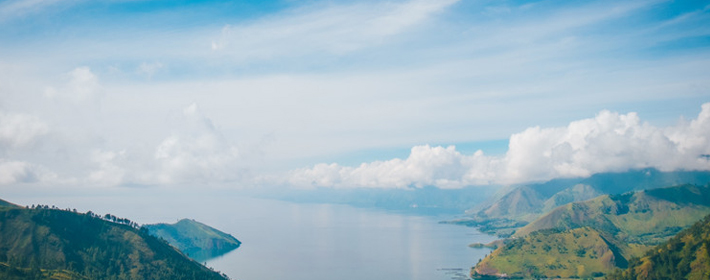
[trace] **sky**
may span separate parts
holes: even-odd
[[[710,4],[699,1],[483,1],[468,0],[316,1],[24,0],[0,0],[0,191],[30,192],[54,189],[93,190],[147,188],[247,189],[265,187],[404,188],[430,186],[442,188],[520,183],[652,167],[664,170],[710,170]]]

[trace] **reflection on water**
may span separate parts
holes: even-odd
[[[298,280],[365,279],[410,279],[414,280],[465,279],[470,267],[491,250],[483,248],[479,249],[467,248],[468,244],[476,242],[485,243],[492,241],[494,237],[482,234],[472,228],[438,223],[448,217],[416,216],[340,205],[320,204],[304,204],[230,196],[205,196],[196,200],[194,196],[153,197],[149,196],[129,197],[106,196],[102,197],[79,197],[15,198],[15,202],[23,204],[38,203],[76,208],[82,211],[92,210],[97,213],[111,213],[121,217],[127,217],[139,223],[174,222],[183,218],[194,219],[231,234],[243,242],[239,248],[222,256],[206,261],[207,265],[236,279],[247,280],[293,279]]]
[[[248,215],[239,215],[230,220],[225,229],[232,230],[243,243],[242,247],[219,258],[208,261],[208,265],[237,279],[301,279],[305,280],[336,279],[466,279],[470,266],[488,253],[489,249],[473,249],[466,246],[473,242],[490,242],[495,238],[485,235],[479,235],[475,229],[437,223],[442,218],[414,216],[390,213],[376,210],[354,208],[350,206],[322,204],[298,204],[276,201],[250,200],[243,203],[260,205],[259,217],[255,219]]]
[[[191,258],[201,263],[203,263],[222,256],[239,248],[237,247],[221,248],[199,249],[195,249],[190,252],[183,252]]]

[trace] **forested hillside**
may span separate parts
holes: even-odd
[[[710,279],[710,215],[699,222],[662,244],[649,251],[642,257],[632,259],[627,269],[613,273],[606,278],[610,280],[629,280],[646,279],[650,280],[671,279],[678,279],[701,280]]]
[[[103,217],[90,213],[85,214],[43,206],[25,208],[2,202],[0,208],[0,279],[130,279],[134,280],[165,279],[207,279],[222,280],[228,278],[190,259],[164,241],[150,235],[145,228],[137,228],[136,224],[126,219],[120,219],[110,215]]]

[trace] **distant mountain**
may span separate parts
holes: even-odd
[[[701,280],[710,279],[710,215],[705,217],[702,221],[698,222],[690,228],[681,232],[671,239],[649,251],[643,256],[639,258],[635,258],[631,260],[627,269],[613,273],[606,278],[610,280],[627,280],[646,279],[650,280],[671,279],[678,279]]]
[[[473,275],[482,275],[528,277],[583,277],[598,276],[611,272],[617,267],[626,267],[628,260],[641,254],[646,250],[666,240],[710,213],[710,184],[704,186],[688,185],[640,191],[618,195],[604,195],[587,201],[570,203],[555,209],[529,224],[516,231],[513,238],[478,263],[473,271]]]
[[[91,213],[84,214],[41,206],[30,208],[21,207],[2,201],[0,208],[0,279],[129,279],[207,279],[221,280],[229,278],[213,271],[190,259],[168,244],[150,235],[146,229],[137,229],[135,223],[109,215],[103,218]]]
[[[442,189],[430,186],[419,188],[393,189],[371,188],[354,188],[348,189],[318,188],[310,190],[283,190],[258,193],[253,193],[253,196],[299,203],[329,203],[342,204],[365,208],[374,208],[420,214],[427,215],[452,214],[459,214],[476,205],[483,202],[493,194],[493,188],[472,186],[459,189]]]
[[[619,173],[602,173],[593,175],[587,178],[557,179],[543,183],[526,185],[515,187],[508,193],[486,207],[472,213],[469,219],[456,221],[460,224],[480,227],[483,231],[504,236],[511,234],[519,227],[533,221],[559,206],[572,202],[583,201],[604,194],[620,194],[628,192],[684,184],[704,185],[710,183],[710,171],[686,171],[664,172],[653,169],[643,169]]]
[[[174,224],[162,224],[145,225],[150,234],[164,239],[169,243],[174,246],[187,255],[198,261],[202,261],[222,255],[239,247],[241,242],[229,234],[225,233],[206,225],[196,221],[188,219],[183,219]]]

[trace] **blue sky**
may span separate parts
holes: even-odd
[[[710,101],[710,5],[701,1],[439,1],[269,1],[13,0],[0,2],[0,127],[1,142],[0,183],[8,187],[62,185],[119,187],[123,185],[213,185],[226,188],[269,184],[388,187],[432,184],[453,187],[469,184],[517,182],[642,167],[708,169],[705,163],[688,162],[704,150],[687,147],[690,139],[705,139],[704,127],[690,129],[693,120],[702,124],[701,105]],[[638,118],[638,131],[657,131],[680,153],[676,163],[655,162],[653,158],[621,158],[635,153],[612,154],[620,159],[599,167],[583,159],[591,146],[572,145],[571,158],[549,159],[567,138],[551,141],[542,149],[549,173],[514,164],[518,154],[507,150],[514,136],[531,132],[530,128],[569,129],[577,121],[613,122],[603,112],[610,112],[615,120]],[[451,165],[429,165],[447,155],[457,164]],[[414,151],[433,153],[417,166]],[[424,177],[392,171],[401,169],[414,170]],[[335,178],[317,183],[311,176]],[[479,148],[487,160],[473,158]],[[442,166],[460,171],[441,173]]]

